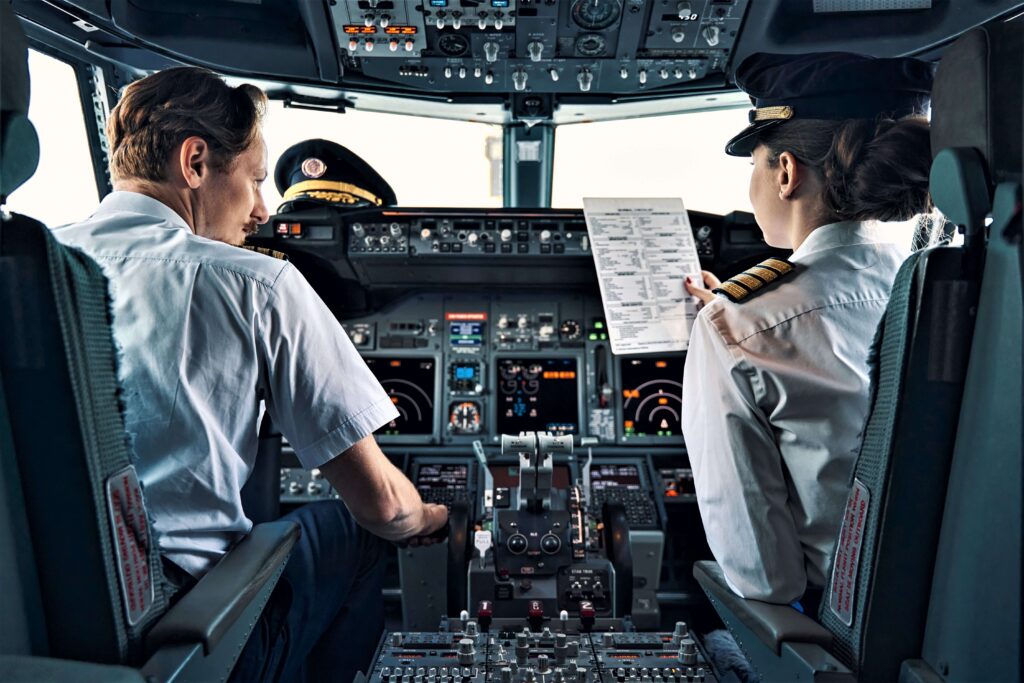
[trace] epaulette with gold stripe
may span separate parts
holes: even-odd
[[[262,247],[251,245],[237,245],[244,249],[258,253],[278,259],[287,261],[288,259],[287,255],[283,252],[264,247]]]
[[[771,258],[721,283],[719,287],[712,289],[713,293],[725,295],[732,302],[737,303],[766,287],[777,280],[793,272],[795,265],[784,259],[776,258]]]

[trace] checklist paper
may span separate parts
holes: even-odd
[[[700,266],[690,222],[681,199],[634,199],[584,198],[584,209],[613,353],[617,355],[678,351],[686,350],[693,322],[697,312],[697,299],[686,292],[683,282],[688,275],[700,281]]]

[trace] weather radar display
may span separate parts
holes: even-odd
[[[681,437],[682,384],[684,357],[679,356],[663,358],[653,357],[625,358],[621,361],[621,372],[623,391],[623,403],[621,421],[624,438],[643,437]]]
[[[399,417],[379,429],[376,434],[386,436],[411,435],[431,435],[434,431],[434,393],[436,369],[436,361],[432,358],[366,358],[366,363],[391,399],[399,413]]]

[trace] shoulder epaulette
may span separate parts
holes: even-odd
[[[262,247],[251,245],[239,245],[241,248],[278,259],[287,261],[288,259],[287,255],[283,252],[264,247]]]
[[[795,265],[784,259],[776,258],[771,258],[723,282],[711,291],[716,294],[721,294],[736,304],[766,287],[777,280],[793,272]]]

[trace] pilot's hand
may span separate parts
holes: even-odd
[[[721,282],[714,274],[709,271],[700,271],[704,282],[698,283],[695,278],[687,276],[684,285],[689,294],[698,298],[703,306],[713,300],[716,296],[711,290],[719,286]]]
[[[448,509],[443,505],[424,503],[422,512],[423,518],[423,526],[420,532],[405,541],[404,545],[411,547],[426,546],[441,542],[447,537]]]

